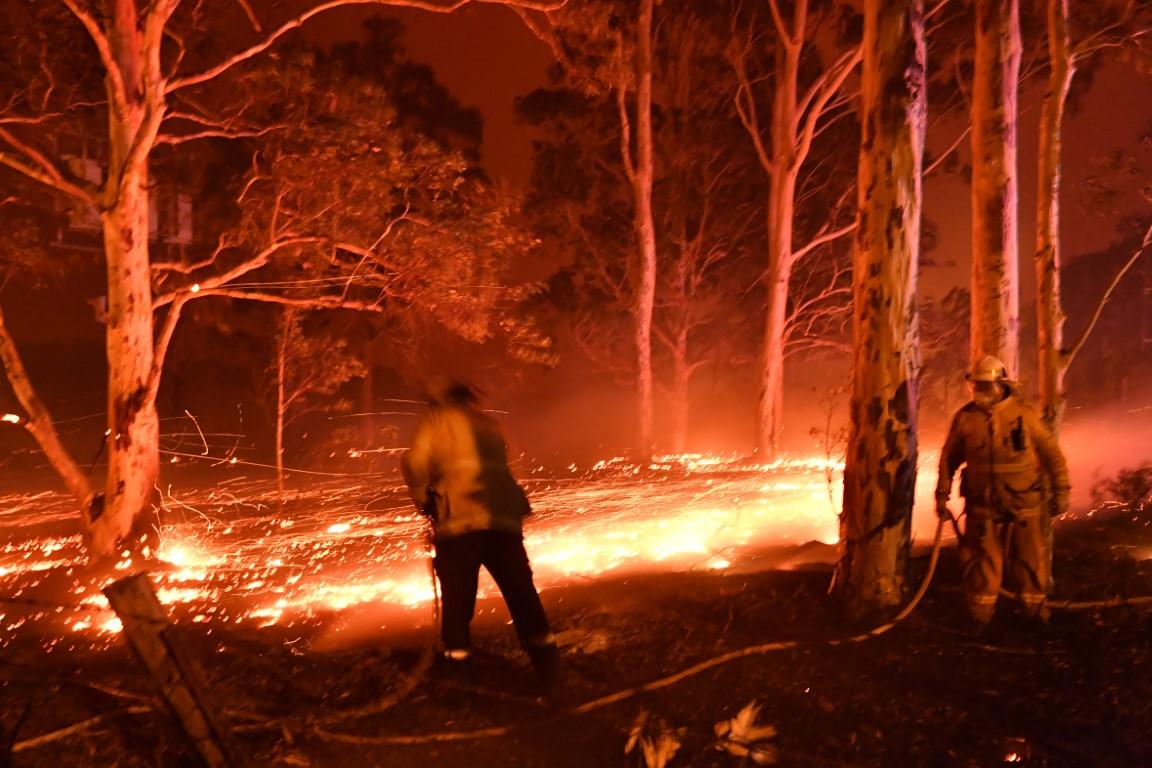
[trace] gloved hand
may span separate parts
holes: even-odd
[[[936,502],[936,513],[939,520],[948,520],[952,518],[952,516],[947,504],[948,499],[943,497],[937,497]]]

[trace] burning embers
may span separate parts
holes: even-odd
[[[145,564],[124,558],[117,565],[117,576],[145,568],[151,571],[162,601],[176,621],[222,625],[298,627],[316,624],[337,612],[370,603],[401,611],[426,610],[434,594],[429,572],[425,521],[413,511],[399,484],[386,488],[374,482],[323,482],[279,500],[272,483],[237,479],[208,491],[165,494],[163,542],[156,561]],[[767,546],[836,541],[841,468],[819,458],[758,464],[717,456],[664,456],[643,467],[618,458],[604,461],[585,474],[570,467],[570,476],[526,481],[536,513],[525,534],[539,585],[544,588],[573,579],[629,570],[726,569],[752,551]],[[73,524],[67,498],[46,494],[0,498],[0,527],[9,543],[0,552],[0,591],[13,602],[0,603],[0,648],[20,632],[35,631],[49,647],[110,640],[119,627],[96,583],[83,582],[80,537],[65,534]],[[493,593],[494,585],[484,583],[480,594]]]

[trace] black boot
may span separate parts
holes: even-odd
[[[471,688],[476,686],[477,678],[471,654],[445,652],[438,657],[434,665],[432,672],[434,678],[450,687],[456,687]]]
[[[560,675],[560,654],[557,646],[553,643],[545,645],[530,647],[526,649],[530,657],[542,695],[548,696],[552,695],[558,686]]]

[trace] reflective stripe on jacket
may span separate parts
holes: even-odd
[[[950,494],[954,473],[964,464],[960,493],[973,508],[993,514],[1007,512],[1020,516],[1046,508],[1047,502],[1054,497],[1060,503],[1066,501],[1069,490],[1069,477],[1065,459],[1054,436],[1034,410],[1012,394],[989,408],[971,402],[962,407],[955,415],[940,458],[936,497],[946,500]]]
[[[522,532],[522,518],[531,512],[527,497],[512,475],[508,465],[506,446],[502,430],[496,421],[477,409],[466,405],[439,405],[432,408],[417,425],[409,450],[403,454],[401,464],[405,479],[415,503],[432,517],[437,537],[442,538],[479,530],[501,530],[514,533]]]

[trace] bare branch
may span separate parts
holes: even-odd
[[[202,72],[169,80],[164,93],[171,93],[180,89],[210,81],[235,66],[268,49],[287,33],[301,26],[310,19],[331,9],[361,5],[380,5],[413,8],[439,13],[450,13],[470,4],[488,3],[548,12],[558,10],[565,6],[568,0],[556,0],[552,2],[529,0],[455,0],[445,6],[426,0],[330,0],[314,7],[279,26],[261,41],[237,53],[220,63]]]
[[[155,145],[165,145],[174,146],[197,140],[212,138],[238,138],[263,136],[280,129],[280,126],[271,126],[259,129],[211,129],[183,135],[158,134],[155,141]]]
[[[154,400],[158,392],[166,355],[184,306],[187,300],[187,296],[181,296],[174,300],[166,316],[155,346],[152,366],[147,387],[148,396]]]
[[[270,293],[229,288],[218,288],[197,293],[196,297],[223,297],[291,306],[334,309],[342,308],[362,311],[383,312],[385,307],[381,305],[382,300],[368,301],[343,298],[336,296],[320,296],[310,297],[288,296]]]
[[[24,155],[24,159],[6,152],[0,152],[0,162],[32,179],[48,185],[99,209],[99,189],[89,182],[83,182],[73,177],[36,148],[21,140],[5,128],[0,127],[0,138]],[[26,162],[25,158],[32,163]]]
[[[86,476],[61,442],[49,410],[36,393],[12,338],[6,327],[3,312],[0,308],[0,359],[13,392],[27,413],[27,419],[24,426],[40,446],[49,462],[61,477],[72,496],[83,504],[87,504],[94,492]]]
[[[35,748],[48,743],[70,737],[122,715],[129,714],[142,714],[155,711],[150,706],[138,705],[110,711],[44,734],[17,742],[10,747],[13,754]]]
[[[758,158],[763,169],[769,173],[775,173],[775,165],[764,143],[756,112],[756,105],[751,82],[747,74],[744,58],[746,54],[746,51],[734,52],[729,57],[738,79],[738,85],[734,100],[734,104],[739,118],[746,131],[751,139]]]
[[[804,123],[800,133],[795,159],[797,165],[802,164],[807,156],[818,124],[826,113],[829,101],[838,93],[849,75],[862,60],[862,46],[858,45],[844,53],[832,67],[825,71],[808,92],[817,94],[804,117]]]
[[[926,22],[932,19],[947,6],[949,0],[939,0],[933,7],[924,14],[924,18]]]
[[[528,9],[520,7],[511,8],[521,19],[530,32],[550,48],[556,60],[568,68],[572,68],[572,62],[566,51],[562,42],[554,27],[550,23],[547,27],[531,18]]]
[[[248,0],[237,0],[238,4],[242,7],[251,23],[253,28],[257,32],[263,32],[263,29],[257,17]]]
[[[64,3],[86,29],[96,47],[106,72],[109,83],[110,96],[114,108],[120,114],[125,114],[127,110],[128,98],[122,74],[112,52],[110,43],[96,19],[89,13],[80,7],[75,0],[63,0]]]
[[[856,221],[834,230],[829,230],[826,225],[821,232],[806,244],[793,252],[792,258],[793,262],[798,261],[815,249],[827,243],[837,239],[855,230],[856,228]]]
[[[779,0],[769,0],[769,5],[775,27],[781,42],[787,45],[795,47],[796,42],[793,37],[794,31],[789,29],[783,18],[779,5]]]
[[[1108,302],[1124,276],[1135,264],[1141,256],[1152,244],[1152,227],[1149,227],[1140,246],[1131,256],[1117,271],[1109,285],[1102,295],[1091,318],[1074,344],[1062,356],[1067,366],[1082,348],[1097,324]]]
[[[851,344],[821,337],[801,337],[796,339],[789,339],[785,345],[785,357],[790,357],[798,353],[821,349],[826,349],[842,353],[849,353],[853,349]]]
[[[937,169],[961,144],[969,134],[971,130],[971,124],[969,123],[952,144],[923,171],[923,176],[927,177]]]
[[[630,120],[627,107],[626,95],[623,83],[618,83],[616,89],[618,115],[621,123],[620,136],[620,149],[622,160],[628,179],[632,184],[636,184],[636,172],[631,150],[631,143]]]
[[[171,303],[181,296],[190,293],[197,295],[217,289],[230,282],[267,264],[272,255],[278,251],[293,246],[328,242],[326,238],[318,237],[291,237],[273,242],[249,259],[221,274],[207,278],[194,284],[154,298],[152,307],[156,309]]]

